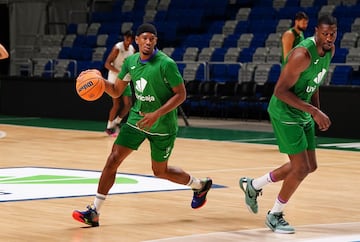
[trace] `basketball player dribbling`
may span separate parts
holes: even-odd
[[[201,179],[194,177],[177,167],[168,166],[168,161],[174,145],[178,128],[177,118],[177,107],[186,99],[186,91],[183,79],[174,60],[155,47],[157,43],[157,31],[154,25],[146,23],[139,26],[137,30],[135,40],[139,48],[139,52],[132,55],[125,59],[122,69],[115,83],[105,82],[105,92],[114,97],[120,96],[128,84],[124,78],[129,72],[134,85],[136,100],[130,111],[127,123],[121,126],[121,130],[115,141],[100,178],[97,192],[93,204],[88,206],[86,211],[74,210],[73,219],[94,227],[99,226],[99,216],[101,208],[114,182],[118,168],[127,156],[141,145],[145,139],[149,140],[151,152],[151,163],[153,172],[156,177],[166,179],[175,183],[186,185],[193,189],[193,197],[190,205],[194,210],[201,207],[205,204],[207,194],[213,184],[210,178]]]

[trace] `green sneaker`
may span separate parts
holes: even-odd
[[[273,232],[285,234],[290,234],[295,233],[295,231],[293,227],[289,225],[289,223],[285,221],[286,220],[282,217],[284,216],[282,212],[276,213],[271,214],[270,211],[269,211],[266,217],[266,219],[265,223]]]
[[[249,211],[256,214],[258,212],[258,208],[257,197],[262,194],[262,190],[256,190],[252,185],[252,183],[253,179],[245,177],[242,177],[239,181],[239,185],[242,190],[244,191],[245,195],[245,201]],[[243,185],[245,183],[247,183],[246,188],[246,190]]]

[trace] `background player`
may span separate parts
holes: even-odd
[[[304,40],[304,36],[303,32],[307,29],[309,19],[306,13],[301,11],[297,13],[296,13],[293,27],[283,33],[281,40],[282,54],[281,61],[284,65],[284,61],[290,50],[298,44],[303,40]]]
[[[120,73],[123,62],[126,57],[135,53],[135,49],[132,43],[134,39],[133,31],[129,30],[123,34],[123,41],[119,42],[115,44],[105,62],[105,66],[108,70],[108,81],[114,84],[118,74]],[[129,85],[121,96],[116,98],[112,97],[112,106],[109,112],[108,121],[106,129],[106,133],[109,135],[116,136],[116,129],[119,124],[123,118],[126,122],[126,117],[132,105],[132,95],[130,85]],[[131,76],[127,75],[124,79],[130,81]]]

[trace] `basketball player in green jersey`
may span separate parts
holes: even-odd
[[[105,90],[111,97],[117,97],[122,94],[128,83],[124,78],[128,72],[134,85],[136,100],[130,111],[127,123],[122,125],[120,133],[115,141],[111,152],[104,167],[99,181],[98,188],[93,204],[88,206],[86,211],[73,211],[73,218],[92,227],[99,226],[99,213],[105,199],[114,182],[118,167],[129,154],[138,148],[145,139],[149,140],[151,151],[151,163],[153,172],[156,177],[166,179],[173,182],[189,186],[193,189],[193,198],[190,206],[195,209],[202,207],[205,203],[207,193],[213,184],[210,178],[199,179],[176,167],[168,166],[168,160],[173,148],[178,129],[177,118],[177,107],[185,100],[186,92],[183,79],[174,60],[155,48],[157,41],[157,29],[151,24],[146,23],[139,26],[136,33],[135,41],[139,47],[139,51],[125,59],[120,73],[114,85],[107,81]]]
[[[282,53],[281,60],[281,64],[284,64],[285,59],[288,54],[292,48],[299,44],[303,39],[304,41],[304,36],[303,32],[307,29],[309,19],[306,13],[301,11],[297,13],[296,13],[294,21],[294,26],[289,29],[283,33],[281,40]]]
[[[266,217],[266,224],[272,231],[280,233],[295,233],[294,228],[285,221],[283,217],[283,211],[287,203],[300,184],[308,174],[315,171],[317,167],[317,163],[315,151],[316,146],[315,135],[315,122],[320,131],[326,131],[331,124],[329,117],[320,110],[319,95],[319,87],[324,79],[335,51],[334,43],[337,35],[337,22],[335,18],[328,15],[319,17],[317,26],[315,28],[315,35],[304,40],[291,51],[285,61],[285,64],[275,87],[274,93],[269,104],[268,110],[280,152],[288,155],[290,161],[276,169],[258,178],[254,179],[243,177],[239,180],[240,187],[245,193],[245,201],[250,211],[254,213],[258,213],[258,208],[257,197],[261,194],[263,186],[275,182],[283,181],[281,189],[273,207],[268,213]],[[246,182],[246,189],[243,187]]]

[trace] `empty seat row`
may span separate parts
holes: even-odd
[[[267,105],[274,88],[274,83],[268,83],[261,85],[254,82],[244,82],[240,83],[232,82],[223,82],[207,81],[201,82],[197,80],[192,81],[186,82],[185,86],[187,91],[187,97],[185,101],[182,105],[184,112],[189,116],[195,115],[198,116],[215,116],[225,118],[231,117],[242,118],[251,118],[255,116],[260,119],[266,113],[266,109],[262,108]]]

